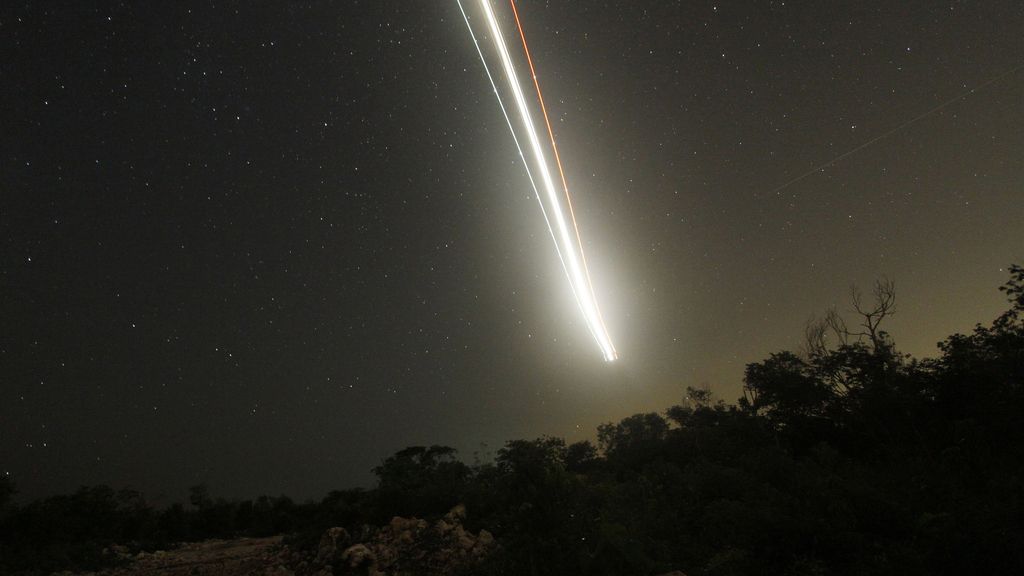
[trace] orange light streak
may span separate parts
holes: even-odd
[[[574,212],[573,205],[551,124],[530,52],[521,23],[515,0],[510,0],[517,27],[521,38],[524,50],[530,69],[531,75],[538,97],[549,136],[568,205],[570,214],[579,247],[581,259],[587,280],[589,290],[603,330],[607,331],[601,311],[598,305],[585,255],[577,221]]]

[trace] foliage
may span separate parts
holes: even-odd
[[[406,448],[389,457],[379,466],[373,469],[379,480],[379,486],[376,493],[380,509],[387,512],[379,519],[384,522],[394,515],[419,516],[443,513],[457,503],[470,472],[469,467],[455,458],[456,450],[450,447],[433,445],[429,447],[414,446]]]
[[[597,445],[548,437],[506,442],[493,461],[469,467],[456,459],[454,449],[438,446],[405,448],[374,469],[379,481],[375,490],[332,491],[322,501],[297,504],[284,496],[237,502],[213,497],[205,486],[192,487],[188,506],[178,504],[156,511],[138,493],[94,486],[17,507],[10,502],[15,487],[7,477],[0,478],[0,571],[42,573],[67,567],[95,568],[109,561],[101,550],[117,541],[141,550],[197,538],[293,533],[292,543],[313,547],[321,530],[339,524],[358,536],[365,524],[382,523],[394,515],[437,516],[459,501],[468,504],[470,529],[486,528],[495,534],[502,546],[476,574],[652,575],[678,569],[692,575],[1024,574],[1024,568],[1024,330],[1024,267],[1014,266],[1004,287],[1012,307],[991,324],[943,339],[937,359],[915,360],[900,354],[881,324],[896,308],[892,282],[878,283],[873,306],[854,299],[861,320],[852,331],[834,311],[809,328],[803,353],[781,351],[746,367],[743,397],[733,406],[712,398],[708,390],[688,389],[684,401],[663,412],[639,414],[597,428]]]

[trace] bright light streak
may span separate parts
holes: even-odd
[[[516,24],[523,46],[546,126],[565,195],[570,217],[573,225],[588,287],[595,304],[602,331],[607,335],[607,330],[593,289],[593,285],[577,221],[575,215],[572,201],[557,145],[538,79],[519,14],[515,0],[510,0]]]
[[[545,222],[555,246],[558,257],[570,283],[570,287],[577,302],[582,307],[564,257],[539,191],[534,177],[524,153],[522,147],[490,69],[461,1],[457,0],[460,11],[469,31],[472,40],[480,58],[489,81],[493,89],[500,108],[512,135],[516,147],[522,160],[529,180],[543,215]]]
[[[582,246],[570,234],[560,196],[554,185],[546,159],[507,47],[493,11],[488,0],[480,0],[491,33],[525,130],[541,177],[544,191],[552,208],[557,234],[551,230],[564,263],[568,263],[567,272],[571,285],[587,324],[597,341],[607,362],[617,359],[617,354],[602,320],[591,285],[582,265]]]

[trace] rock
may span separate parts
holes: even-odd
[[[683,572],[678,570],[674,570],[674,571],[667,573],[662,574],[657,576],[685,576],[687,575]]]
[[[445,516],[445,519],[452,523],[464,521],[466,517],[466,507],[462,504],[458,504],[451,509]]]
[[[331,562],[339,574],[356,574],[372,576],[406,575],[439,576],[461,572],[481,562],[497,545],[492,534],[484,530],[476,534],[466,531],[462,524],[466,516],[466,508],[459,504],[432,525],[423,519],[394,517],[383,527],[376,529],[366,526],[358,533],[358,539],[324,534],[318,551],[316,568]],[[352,545],[339,552],[340,546],[331,547],[333,542],[344,542]],[[293,568],[304,575],[316,569],[302,570],[290,563]]]
[[[372,550],[363,544],[356,544],[346,549],[342,554],[341,559],[347,563],[348,567],[352,569],[366,567],[372,569],[376,569],[377,560],[376,556]]]
[[[332,527],[323,534],[320,540],[317,551],[316,562],[323,564],[328,564],[332,563],[337,559],[339,552],[343,550],[350,542],[349,535],[345,529],[341,527]]]
[[[112,556],[120,560],[130,560],[132,557],[130,550],[127,546],[116,544],[114,544],[103,550],[103,554],[106,556]]]
[[[376,556],[377,566],[382,567],[388,567],[395,563],[399,558],[400,551],[408,547],[398,542],[383,540],[378,540],[374,543],[373,550]]]
[[[424,521],[413,518],[408,519],[396,516],[392,518],[389,526],[393,533],[397,534],[403,532],[416,530],[419,528],[419,524]]]

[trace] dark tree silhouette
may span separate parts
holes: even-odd
[[[384,523],[395,515],[440,516],[458,501],[468,504],[470,527],[491,530],[502,546],[472,574],[585,575],[609,576],[658,574],[680,569],[691,575],[785,574],[790,576],[888,574],[1024,574],[1024,267],[1014,265],[1003,288],[1011,307],[992,322],[942,340],[937,358],[916,360],[900,354],[883,326],[894,310],[895,295],[891,281],[876,283],[871,305],[855,294],[852,313],[859,319],[852,330],[834,310],[808,328],[803,354],[781,350],[745,367],[744,395],[734,406],[715,399],[708,389],[688,388],[681,403],[659,413],[637,414],[597,428],[597,445],[548,437],[506,442],[493,461],[466,467],[449,446],[410,447],[393,454],[374,469],[379,481],[375,489],[334,491],[321,501],[298,504],[283,496],[237,502],[213,497],[203,484],[190,489],[189,506],[178,504],[154,511],[138,492],[96,486],[18,506],[11,501],[13,483],[0,476],[0,573],[44,574],[67,568],[95,569],[110,561],[101,551],[114,542],[128,543],[134,552],[188,539],[292,533],[292,545],[315,547],[322,530],[339,524],[360,535],[366,523]]]
[[[443,512],[455,504],[466,480],[470,474],[470,468],[455,458],[456,450],[450,447],[434,445],[429,447],[418,446],[406,448],[389,457],[379,466],[373,469],[379,480],[377,495],[380,499],[383,507],[394,511],[391,515],[397,514],[410,515],[425,515]]]

